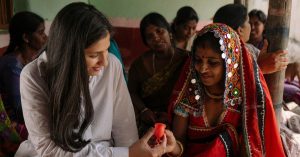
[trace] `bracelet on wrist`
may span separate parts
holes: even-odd
[[[180,149],[180,153],[175,157],[180,157],[183,155],[184,149],[182,143],[180,141],[176,140],[176,145],[177,143]],[[167,152],[167,156],[169,157],[173,157],[175,156],[173,156],[168,153]]]

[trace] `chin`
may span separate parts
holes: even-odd
[[[186,40],[188,41],[192,36],[186,36],[185,39]]]
[[[212,86],[214,84],[208,81],[202,81],[202,84],[206,86]]]
[[[90,71],[89,76],[95,76],[99,75],[100,72],[91,72]]]

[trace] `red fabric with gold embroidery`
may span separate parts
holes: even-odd
[[[187,134],[187,142],[185,150],[185,156],[192,157],[196,157],[246,156],[256,157],[265,156],[270,157],[277,156],[281,157],[285,156],[280,138],[269,92],[262,74],[249,52],[245,48],[244,44],[239,39],[238,35],[230,28],[223,24],[211,24],[203,28],[198,35],[201,35],[207,32],[214,32],[215,37],[220,39],[221,50],[224,52],[224,57],[226,64],[226,77],[223,103],[227,110],[221,115],[217,126],[209,126],[206,117],[201,100],[196,100],[194,96],[198,95],[193,91],[201,89],[196,87],[197,83],[192,82],[194,67],[190,65],[193,64],[191,60],[187,60],[180,77],[174,89],[169,106],[169,119],[171,122],[176,107],[188,113],[189,123]],[[225,48],[221,46],[224,44]]]

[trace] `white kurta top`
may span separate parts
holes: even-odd
[[[25,121],[29,134],[28,140],[24,141],[20,146],[15,156],[39,156],[62,157],[76,156],[103,157],[128,157],[129,154],[128,147],[136,141],[138,137],[133,107],[127,87],[124,79],[121,65],[115,56],[110,54],[108,66],[103,69],[98,76],[94,76],[90,78],[89,87],[94,109],[94,117],[92,122],[84,134],[84,139],[91,139],[91,143],[90,143],[80,151],[76,153],[66,152],[58,146],[50,139],[49,126],[49,113],[47,104],[49,97],[49,92],[44,77],[44,65],[47,60],[44,52],[40,57],[29,64],[22,70],[20,81],[20,88],[23,113]]]

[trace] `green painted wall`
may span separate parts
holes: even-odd
[[[155,11],[160,13],[164,16],[170,21],[174,18],[178,9],[183,6],[188,5],[193,7],[198,13],[201,20],[209,20],[213,15],[218,8],[223,5],[228,3],[232,3],[234,1],[232,0],[179,0],[14,0],[14,12],[26,10],[32,11],[38,14],[46,19],[51,21],[62,7],[72,2],[79,1],[85,2],[93,4],[97,8],[104,13],[109,17],[113,17],[133,19],[140,19],[148,13],[152,11]]]
[[[161,13],[162,15],[166,17],[168,21],[171,21],[175,16],[178,9],[183,6],[188,5],[193,7],[197,12],[201,20],[209,20],[214,14],[218,8],[224,5],[229,3],[233,3],[233,0],[89,0],[89,2],[97,7],[101,11],[110,17],[123,17],[131,19],[140,19],[148,13],[154,11]]]
[[[88,0],[14,0],[14,12],[25,11],[25,10],[34,12],[41,16],[46,20],[48,20],[52,21],[57,13],[58,13],[58,11],[66,5],[70,3],[80,1],[84,2],[88,2]]]

